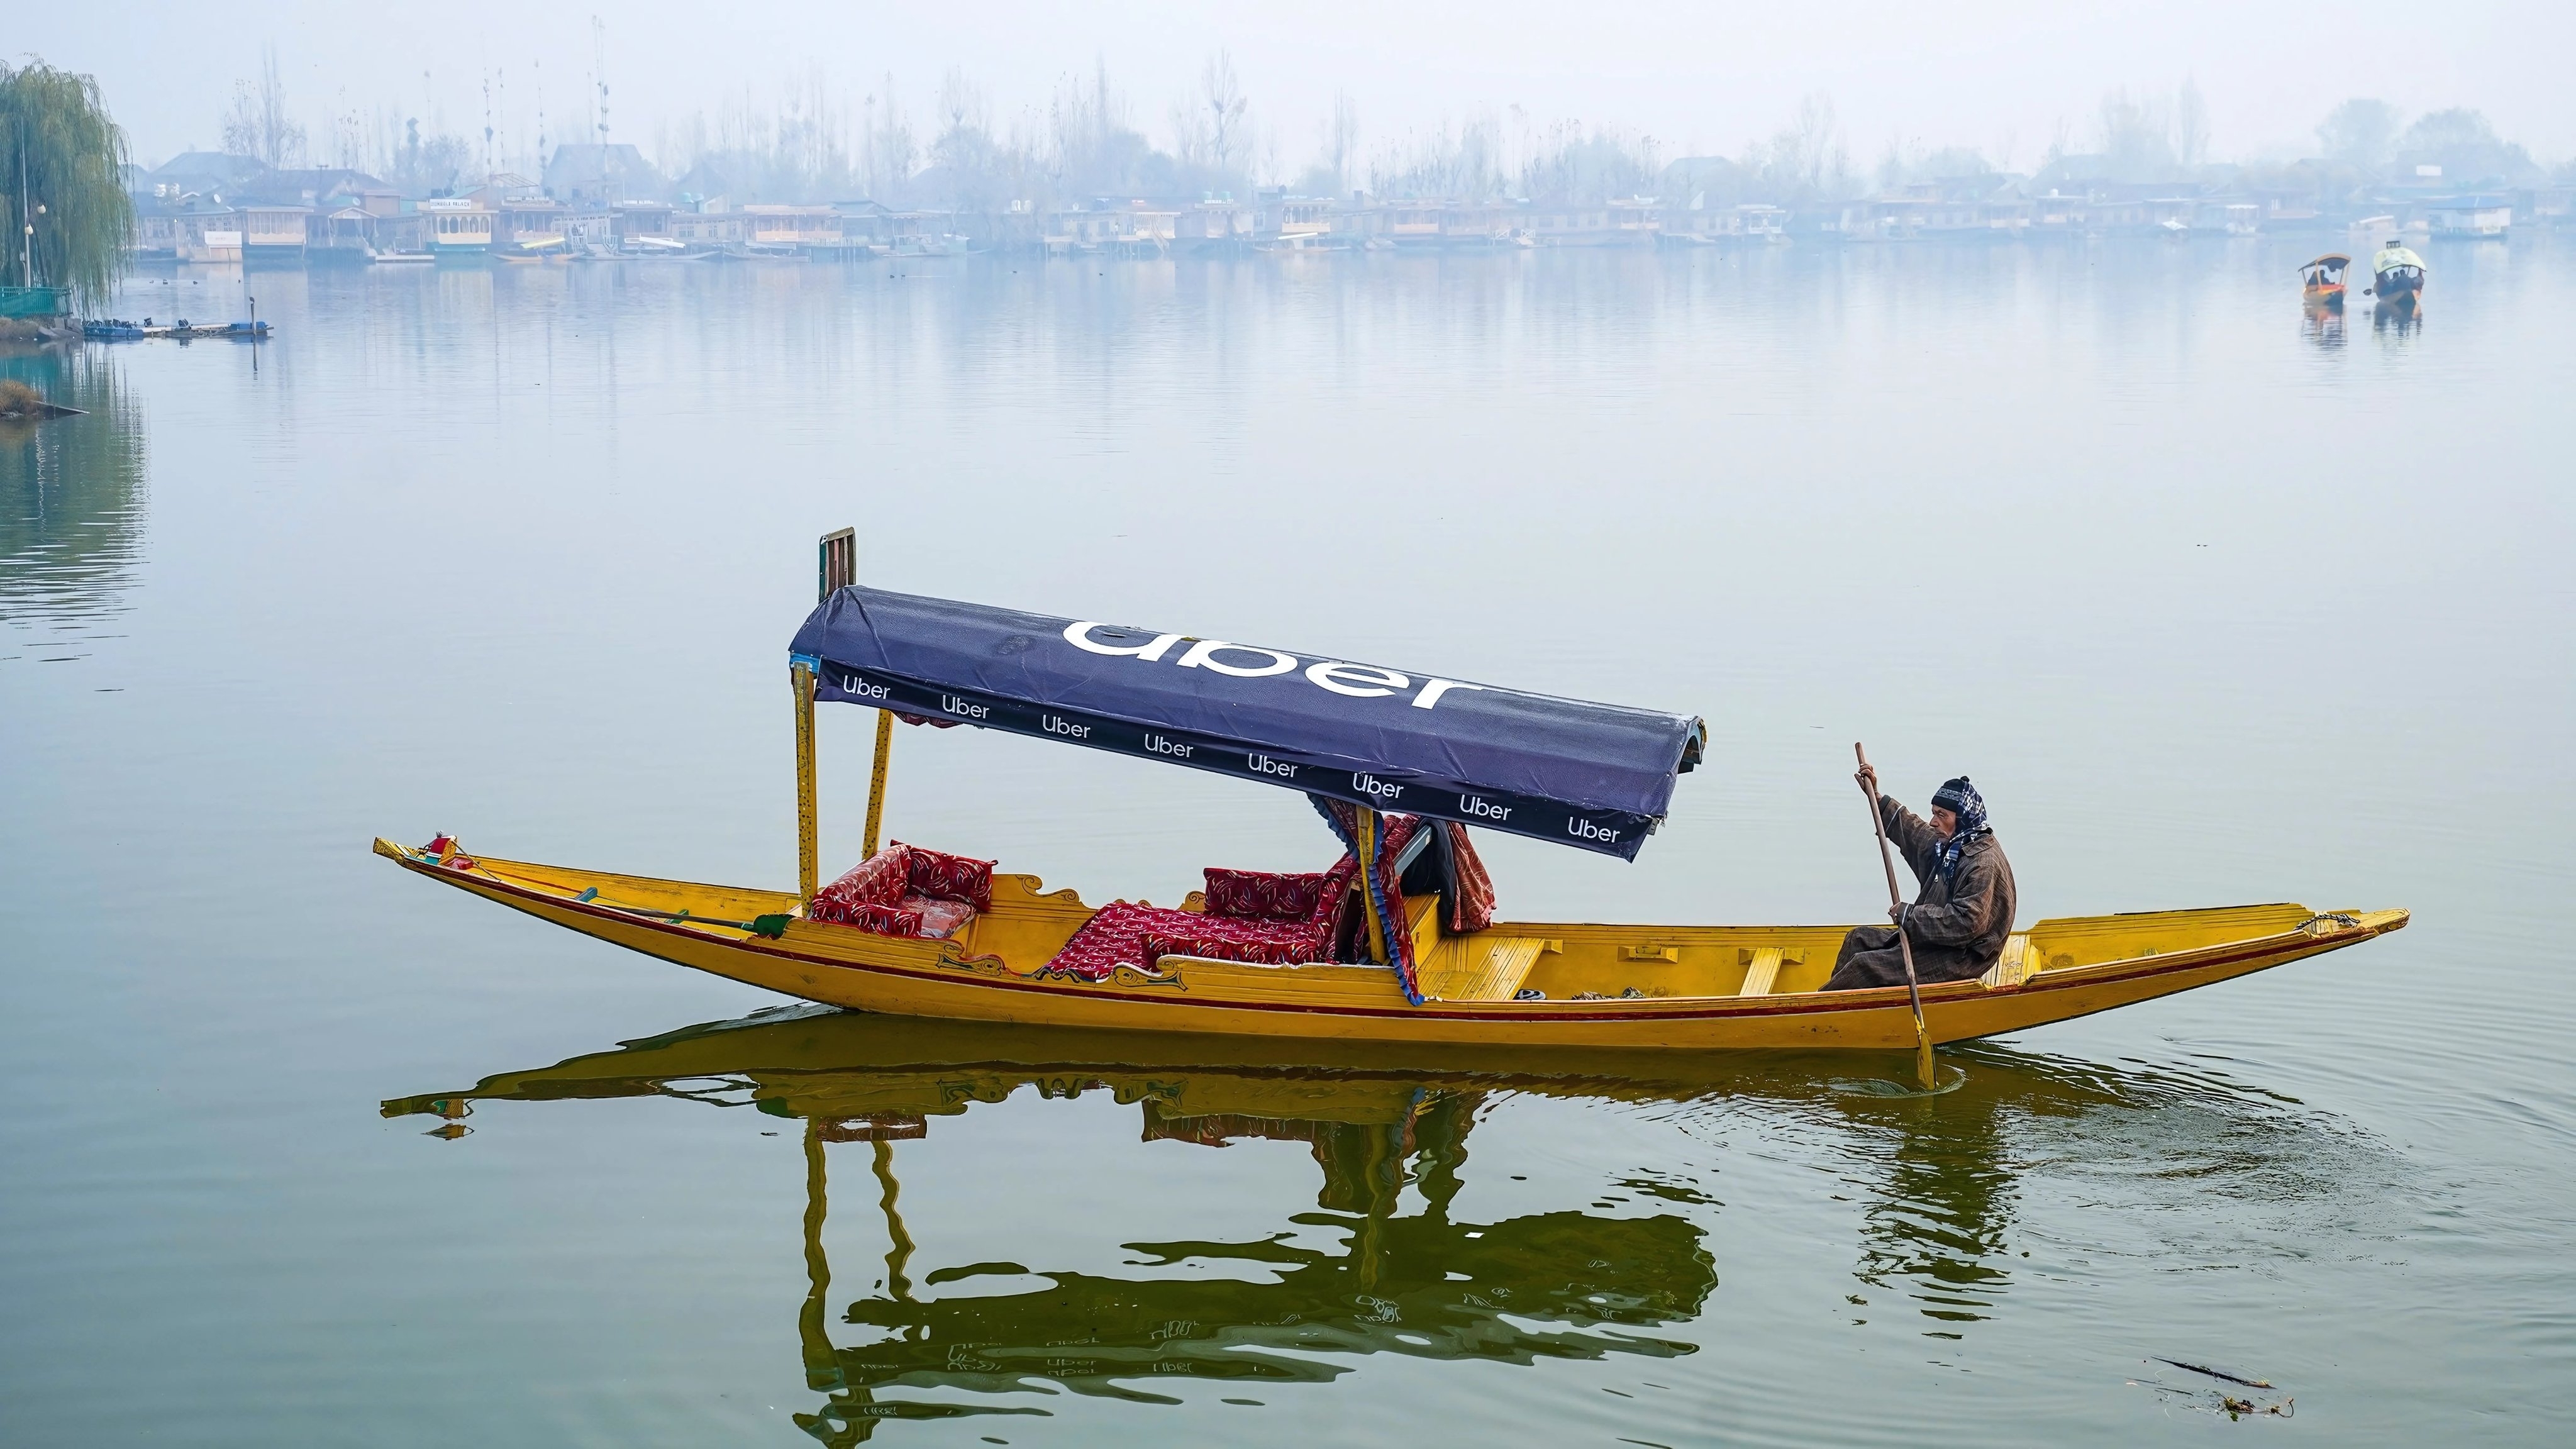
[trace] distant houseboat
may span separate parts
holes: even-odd
[[[245,261],[300,264],[306,260],[315,208],[299,205],[252,204],[239,208],[243,234],[242,253]]]
[[[2508,198],[2489,195],[2475,195],[2451,198],[2430,204],[2425,213],[2431,236],[2450,238],[2499,238],[2507,235],[2512,221],[2512,211]]]
[[[494,238],[496,213],[470,200],[461,198],[432,198],[421,203],[419,209],[428,222],[426,238],[430,254],[441,259],[482,260],[490,253]]]

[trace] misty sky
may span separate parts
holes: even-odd
[[[1191,90],[1209,52],[1229,50],[1282,174],[1311,160],[1336,87],[1356,98],[1366,152],[1447,121],[1488,114],[1536,129],[1570,118],[1656,137],[1663,155],[1734,153],[1780,126],[1809,92],[1831,96],[1854,164],[1872,165],[1892,144],[1977,146],[2006,168],[2030,170],[2063,126],[2071,149],[2087,149],[2102,93],[2114,86],[2167,94],[2192,77],[2208,102],[2214,159],[2313,153],[2315,121],[2345,96],[2380,95],[2410,112],[2473,104],[2546,164],[2576,155],[2576,2],[2543,0],[2427,6],[2416,0],[2289,4],[2219,0],[1983,0],[1951,5],[1864,0],[1680,4],[1490,0],[1483,4],[1080,5],[1003,0],[944,5],[881,3],[478,0],[362,6],[307,0],[45,4],[13,4],[3,46],[97,76],[142,161],[215,143],[234,80],[256,73],[263,43],[275,44],[292,102],[320,152],[333,113],[388,104],[459,133],[481,132],[487,72],[506,85],[498,128],[533,139],[540,83],[553,140],[577,139],[593,54],[591,15],[604,19],[613,139],[654,147],[657,124],[822,79],[852,105],[890,72],[917,131],[925,131],[941,75],[961,65],[988,96],[996,131],[1042,108],[1060,78],[1104,59],[1139,128],[1166,140],[1170,104]]]

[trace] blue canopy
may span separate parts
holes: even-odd
[[[791,644],[791,658],[817,671],[816,698],[877,706],[931,721],[965,723],[1207,770],[1381,809],[1454,820],[1632,859],[1666,812],[1677,775],[1698,762],[1705,727],[1693,717],[1569,700],[1309,654],[1163,631],[1046,616],[852,586],[834,591],[809,617]]]

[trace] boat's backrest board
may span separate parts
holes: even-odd
[[[1048,892],[1036,875],[998,872],[992,878],[990,909],[978,912],[956,939],[964,954],[998,956],[1020,972],[1032,970],[1054,957],[1095,911],[1070,888]]]

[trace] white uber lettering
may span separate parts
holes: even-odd
[[[1247,765],[1253,772],[1271,774],[1284,779],[1293,779],[1299,766],[1278,761],[1265,754],[1247,756]]]
[[[942,694],[940,707],[946,712],[968,719],[982,719],[988,717],[990,712],[987,707],[957,696]]]
[[[1402,785],[1379,780],[1371,774],[1362,773],[1353,775],[1353,789],[1380,801],[1390,801],[1400,796],[1406,787]]]
[[[1149,752],[1186,760],[1195,751],[1193,746],[1173,742],[1157,734],[1148,734],[1144,741],[1144,748]]]
[[[1453,689],[1484,692],[1486,687],[1444,679],[1435,678],[1427,681],[1421,691],[1411,702],[1414,708],[1432,709],[1442,695]]]
[[[839,686],[843,693],[858,699],[869,699],[882,700],[890,697],[889,687],[872,684],[858,675],[846,674],[840,677]]]
[[[1606,843],[1615,843],[1621,832],[1596,826],[1586,820],[1570,819],[1568,823],[1569,834],[1578,838],[1596,840]]]
[[[1460,796],[1460,813],[1500,822],[1507,819],[1512,812],[1512,807],[1497,806],[1479,796]]]
[[[1219,640],[1199,640],[1176,661],[1179,667],[1204,667],[1225,675],[1241,678],[1269,677],[1297,669],[1299,661],[1291,656],[1259,647],[1238,645]],[[1240,667],[1223,662],[1214,656],[1221,651],[1262,656],[1265,661],[1260,667]]]
[[[1041,718],[1041,724],[1044,731],[1078,740],[1087,738],[1093,726],[1074,723],[1059,716],[1044,714]]]
[[[1078,621],[1068,625],[1063,636],[1067,642],[1088,652],[1109,656],[1134,657],[1147,662],[1158,662],[1171,645],[1180,641],[1184,636],[1177,634],[1161,634],[1145,645],[1131,647],[1099,643],[1089,637],[1089,631],[1105,626],[1095,621]]]
[[[1409,678],[1401,673],[1376,667],[1336,662],[1323,662],[1310,666],[1305,672],[1308,679],[1319,687],[1338,694],[1358,698],[1385,697],[1395,691],[1411,687]]]

